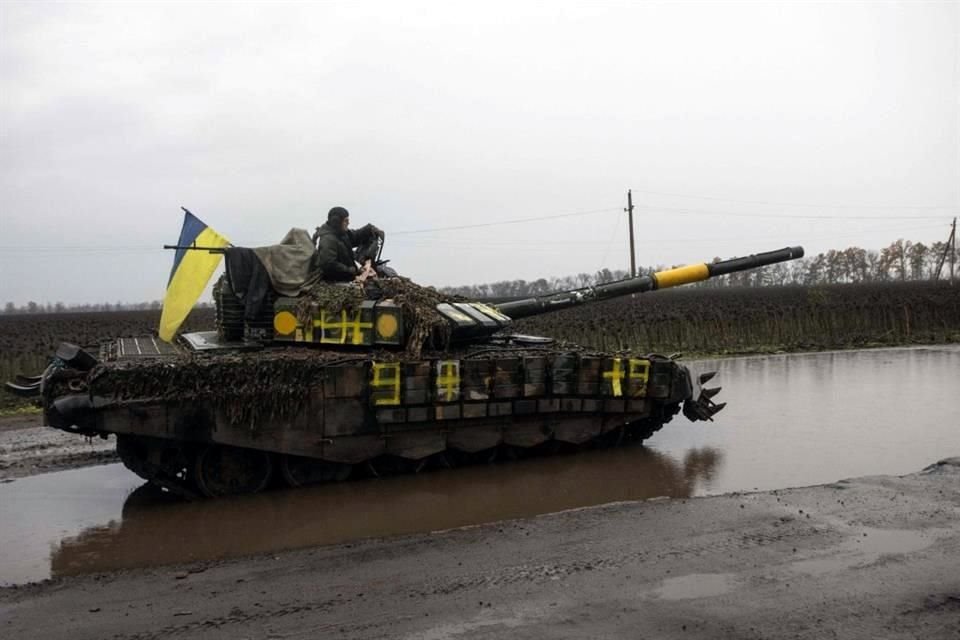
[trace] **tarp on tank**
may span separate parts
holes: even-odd
[[[274,290],[281,295],[293,297],[297,295],[320,276],[313,272],[315,248],[308,231],[298,228],[292,228],[277,245],[255,248],[253,250],[267,272]]]

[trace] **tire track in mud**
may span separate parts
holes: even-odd
[[[457,576],[438,581],[424,580],[398,592],[392,590],[389,584],[374,588],[371,593],[348,597],[340,596],[312,602],[297,597],[271,606],[259,601],[248,606],[257,607],[256,611],[242,610],[237,607],[229,614],[164,627],[148,632],[113,636],[114,640],[154,640],[161,638],[283,619],[292,615],[308,613],[330,613],[342,607],[359,606],[369,610],[369,602],[385,600],[399,602],[411,599],[428,599],[462,595],[470,592],[513,587],[526,584],[535,586],[561,580],[593,571],[612,572],[634,564],[696,558],[706,555],[722,556],[758,548],[796,544],[811,537],[822,537],[828,533],[823,527],[781,519],[778,526],[767,522],[731,538],[728,531],[720,530],[703,534],[691,540],[652,550],[640,549],[626,554],[600,553],[565,561],[505,566],[497,570]],[[395,623],[397,615],[379,616],[366,611],[362,623],[341,622],[321,625],[329,630],[344,633],[370,632]],[[334,564],[356,562],[378,561],[361,549],[355,549],[354,553],[334,559]],[[569,555],[569,550],[557,550],[558,555]],[[771,532],[765,529],[775,525],[779,530]]]
[[[614,571],[636,563],[669,559],[691,559],[710,554],[719,555],[781,544],[799,543],[809,537],[824,537],[828,533],[821,527],[803,525],[788,531],[779,531],[775,533],[758,532],[741,535],[731,540],[728,535],[718,534],[719,540],[708,539],[676,544],[669,549],[658,552],[642,550],[616,556],[606,555],[597,555],[568,562],[553,562],[507,567],[493,574],[475,576],[471,578],[454,580],[429,588],[408,592],[410,597],[428,597],[438,595],[449,595],[464,590],[504,587],[526,582],[537,584],[558,580],[593,570]]]
[[[116,634],[110,637],[114,640],[153,640],[174,635],[178,635],[201,629],[218,629],[227,625],[240,624],[244,625],[250,623],[282,618],[293,614],[328,610],[340,604],[346,604],[353,599],[334,598],[313,603],[287,603],[278,608],[247,613],[238,607],[234,607],[228,615],[215,617],[194,621],[180,625],[169,625],[150,632],[129,634]]]

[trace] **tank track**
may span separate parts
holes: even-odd
[[[186,500],[196,500],[201,497],[193,483],[189,481],[189,465],[177,464],[178,459],[185,463],[191,456],[175,443],[149,437],[126,434],[117,434],[117,454],[126,468],[151,484]]]
[[[269,455],[271,459],[269,475],[258,487],[297,487],[365,478],[417,473],[427,470],[508,461],[546,455],[560,455],[586,449],[609,448],[640,444],[662,428],[677,412],[664,411],[660,416],[642,419],[575,445],[551,439],[527,448],[501,444],[493,448],[473,453],[450,449],[416,460],[386,456],[382,456],[350,465],[344,465],[345,471],[320,473],[312,482],[298,482],[287,472],[284,458],[296,457],[220,445],[197,446],[145,436],[117,434],[117,452],[122,462],[129,469],[150,484],[188,501],[252,491],[218,492],[215,487],[229,484],[226,479],[207,477],[207,481],[201,481],[203,452],[213,449]],[[298,460],[314,462],[318,465],[331,465],[327,461],[298,458]]]

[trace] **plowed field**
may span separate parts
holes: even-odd
[[[944,283],[910,282],[861,285],[839,285],[818,287],[720,288],[691,288],[644,294],[575,308],[518,322],[518,332],[551,336],[602,349],[627,348],[645,352],[700,354],[721,354],[809,350],[951,342],[960,342],[960,287]],[[60,341],[69,341],[96,350],[99,342],[121,336],[147,335],[156,331],[159,311],[123,311],[118,312],[0,315],[0,380],[11,380],[16,373],[39,373]],[[185,331],[213,328],[213,309],[196,309],[184,327]],[[23,406],[23,402],[5,393],[0,394],[0,409]]]

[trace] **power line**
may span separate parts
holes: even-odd
[[[796,219],[825,219],[848,220],[920,220],[943,219],[945,215],[911,216],[881,216],[859,215],[828,215],[806,214],[773,214],[718,211],[689,208],[665,207],[653,205],[635,205],[635,207],[646,209],[649,213],[667,212],[684,215],[727,216],[734,217]]]
[[[616,238],[617,232],[622,222],[624,212],[622,209],[610,237],[606,244],[606,246],[601,263],[600,269],[604,268],[611,248],[614,240]]]
[[[862,220],[936,220],[943,219],[943,215],[911,216],[830,215],[806,214],[773,214],[718,211],[692,208],[670,207],[661,207],[653,205],[633,205],[650,213],[667,212],[675,215],[720,216],[779,219]],[[92,247],[88,245],[65,245],[61,246],[45,245],[36,246],[22,245],[0,245],[0,252],[28,252],[84,254],[117,254],[162,251],[159,246],[108,246]],[[489,227],[557,219],[601,213],[616,212],[623,212],[622,207],[605,208],[525,218],[520,218],[482,223],[391,232],[390,236],[401,236]],[[560,245],[566,242],[545,240],[538,243]],[[622,216],[620,216],[609,243],[596,244],[610,244],[614,238]],[[577,241],[570,244],[590,244]],[[485,241],[485,245],[491,244]]]
[[[402,235],[437,232],[497,226],[555,219],[617,211],[621,210],[621,207],[608,208],[573,212],[568,213],[526,218],[515,219],[473,224],[402,231],[394,231],[390,235]]]
[[[942,229],[944,225],[929,225],[917,226],[911,225],[907,227],[897,225],[892,227],[872,228],[868,230],[852,233],[830,234],[829,240],[855,238],[863,238],[867,234],[872,234],[906,231],[921,231],[935,229]],[[742,234],[736,235],[714,236],[707,238],[683,239],[672,239],[661,241],[651,241],[647,244],[652,247],[670,246],[703,245],[715,244],[719,241],[735,240],[743,238]],[[747,240],[772,240],[783,239],[784,233],[757,236],[750,236]]]
[[[736,199],[711,196],[694,195],[638,189],[632,190],[646,194],[685,198],[770,206],[803,207],[826,209],[865,209],[916,210],[920,209],[925,210],[957,210],[956,205],[872,205],[838,204],[792,203],[768,201]]]

